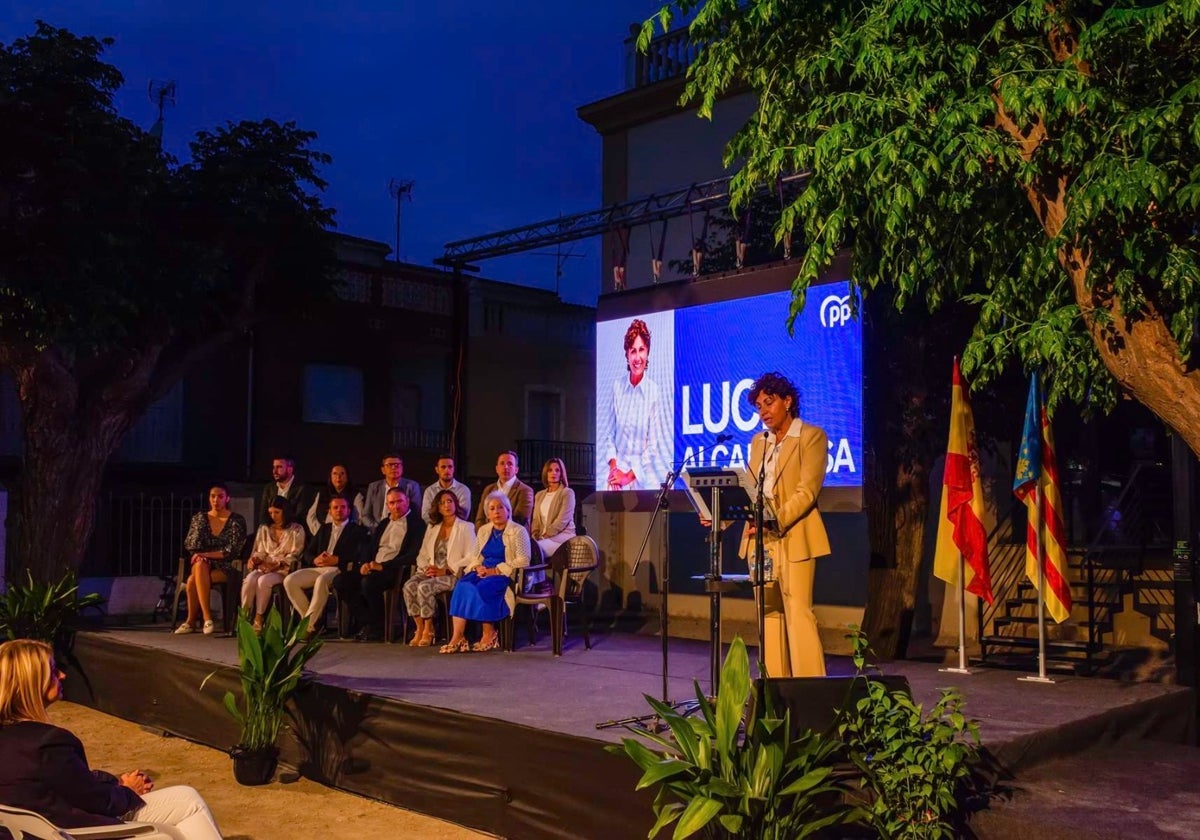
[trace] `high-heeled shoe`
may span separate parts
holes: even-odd
[[[417,647],[428,647],[433,645],[434,639],[434,634],[432,631],[422,635],[417,643]]]
[[[408,646],[413,647],[419,646],[420,642],[423,637],[423,635],[415,631],[414,632],[413,636],[408,643]]]
[[[469,652],[471,649],[470,644],[465,638],[456,643],[452,642],[443,645],[439,650],[439,654],[453,654]]]
[[[494,634],[492,638],[486,641],[482,639],[471,647],[471,650],[475,652],[486,652],[500,649],[500,644],[498,634]]]

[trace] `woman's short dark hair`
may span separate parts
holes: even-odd
[[[293,512],[291,503],[283,496],[278,495],[269,503],[268,508],[276,508],[282,511],[282,525],[286,528],[293,520]]]
[[[789,413],[792,417],[797,417],[799,412],[799,397],[795,385],[785,376],[778,372],[767,372],[758,377],[753,384],[747,396],[749,404],[756,409],[759,396],[765,394],[781,399],[790,397],[792,401]]]
[[[442,489],[433,498],[428,517],[429,522],[436,525],[441,523],[441,515],[439,510],[442,497],[448,495],[454,499],[455,505],[455,517],[462,519],[466,519],[466,512],[463,508],[456,494],[451,489]]]
[[[651,345],[651,336],[647,324],[642,319],[634,319],[627,330],[624,339],[624,352],[627,354],[638,337],[642,338],[648,352]]]

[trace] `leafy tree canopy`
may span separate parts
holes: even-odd
[[[71,365],[112,352],[135,353],[154,347],[180,356],[223,331],[249,322],[256,298],[275,299],[275,311],[327,291],[327,244],[322,233],[333,217],[315,193],[325,186],[318,172],[330,157],[311,148],[315,135],[288,123],[246,121],[199,133],[190,145],[191,159],[182,164],[163,152],[157,140],[114,110],[113,97],[124,81],[118,70],[101,59],[112,40],[78,36],[39,22],[35,34],[0,47],[0,124],[4,125],[0,171],[0,356],[13,363],[54,346]]]
[[[747,89],[757,95],[758,108],[727,146],[726,162],[741,165],[734,184],[735,204],[782,173],[809,172],[808,187],[784,210],[779,229],[801,229],[807,245],[795,285],[793,316],[804,304],[805,290],[842,247],[852,251],[854,278],[865,293],[888,286],[902,306],[914,300],[934,309],[965,298],[979,308],[963,367],[982,383],[1011,363],[1046,370],[1055,402],[1065,397],[1105,408],[1123,388],[1200,449],[1200,378],[1194,368],[1200,300],[1196,218],[1200,199],[1200,41],[1196,26],[1200,0],[1020,0],[678,0],[644,25],[640,44],[645,49],[657,24],[666,29],[679,14],[690,17],[690,36],[705,47],[689,69],[684,98],[708,117],[722,96]]]

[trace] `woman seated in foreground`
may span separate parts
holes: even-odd
[[[274,586],[282,584],[285,576],[297,564],[305,546],[305,533],[301,525],[291,521],[291,508],[286,498],[277,495],[267,510],[271,520],[258,528],[251,556],[248,560],[241,593],[242,609],[248,613],[253,609],[253,627],[255,632],[261,632],[265,615],[270,605],[271,593]]]
[[[431,526],[426,531],[413,574],[404,585],[403,593],[408,613],[415,621],[415,631],[409,646],[431,646],[435,635],[434,622],[438,595],[455,587],[458,573],[465,569],[475,544],[475,529],[473,524],[464,520],[466,514],[453,490],[440,490],[434,497],[429,518]]]
[[[244,546],[247,531],[245,518],[229,509],[229,493],[224,484],[211,485],[209,493],[210,509],[193,515],[184,543],[185,555],[190,565],[190,572],[186,581],[187,609],[186,619],[175,632],[179,634],[190,633],[202,628],[205,634],[212,634],[214,627],[210,609],[210,595],[212,582],[223,582],[232,569],[232,562],[240,556]]]
[[[486,651],[499,649],[499,642],[496,623],[511,614],[516,602],[510,587],[512,572],[529,564],[530,552],[529,534],[524,527],[512,521],[512,507],[507,495],[501,491],[494,491],[485,498],[484,507],[488,522],[479,529],[474,547],[466,562],[467,572],[454,588],[450,606],[453,629],[452,639],[440,648],[441,653],[451,654],[469,650]],[[483,632],[480,641],[470,648],[464,636],[468,620],[477,620],[483,622]]]
[[[570,489],[564,462],[560,458],[554,457],[546,461],[541,472],[544,489],[538,492],[534,500],[531,537],[538,545],[546,564],[563,544],[576,535],[575,520],[576,499],[574,491]],[[545,587],[546,575],[543,570],[527,574],[527,591],[537,591]]]
[[[50,723],[46,707],[60,699],[63,673],[57,668],[51,646],[42,641],[18,640],[0,643],[0,802],[40,814],[56,826],[67,829],[119,824],[123,821],[154,823],[163,835],[181,840],[221,840],[221,835],[204,800],[192,787],[176,786],[155,790],[153,781],[142,771],[136,770],[117,776],[89,769],[82,744],[73,734]]]

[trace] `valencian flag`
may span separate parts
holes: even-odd
[[[1062,622],[1069,617],[1072,605],[1067,573],[1066,546],[1052,431],[1035,372],[1032,376],[1013,491],[1017,498],[1026,505],[1028,522],[1026,541],[1026,574],[1036,586],[1038,578],[1037,542],[1039,523],[1039,495],[1044,519],[1042,530],[1042,562],[1045,584],[1043,598],[1047,611],[1055,621]]]
[[[986,532],[983,524],[984,504],[973,419],[965,384],[961,376],[958,361],[956,357],[953,364],[951,420],[945,464],[934,567],[934,575],[952,585],[959,583],[960,553],[965,563],[965,590],[985,599],[990,604],[993,600],[990,578]]]

